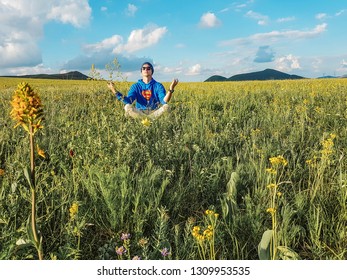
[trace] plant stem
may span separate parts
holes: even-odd
[[[30,124],[29,128],[30,148],[30,166],[31,174],[30,172],[32,184],[31,189],[31,198],[32,202],[31,217],[31,223],[33,236],[34,238],[35,246],[38,252],[39,259],[42,260],[43,256],[40,242],[38,238],[36,226],[36,193],[35,172],[35,164],[34,159],[35,161],[34,146],[34,137],[33,128],[31,124]]]

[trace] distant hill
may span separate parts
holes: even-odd
[[[333,76],[327,75],[329,76],[322,76],[317,78],[320,79],[332,79],[337,78],[339,77]]]
[[[37,74],[31,75],[11,76],[1,76],[3,77],[20,78],[24,78],[43,79],[54,79],[73,80],[87,80],[89,77],[77,71],[73,71],[69,72],[60,74]]]
[[[225,77],[217,75],[214,75],[212,76],[206,80],[206,82],[213,81],[225,81],[228,79]]]
[[[240,81],[261,80],[277,80],[298,79],[303,79],[305,78],[297,75],[292,75],[272,69],[266,69],[262,71],[260,71],[247,73],[234,75],[234,76],[227,78],[220,76],[212,76],[205,81]]]

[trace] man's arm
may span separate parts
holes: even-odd
[[[113,82],[108,82],[107,84],[108,88],[112,91],[113,94],[117,95],[118,92],[119,94],[118,90],[115,89]]]
[[[111,90],[114,95],[115,93],[116,98],[125,104],[132,104],[134,100],[132,99],[134,98],[129,98],[129,96],[127,97],[125,96],[116,89],[115,88],[113,83],[111,82],[110,81],[107,85],[110,90]]]
[[[169,102],[172,96],[172,94],[174,91],[174,89],[178,83],[178,79],[174,79],[171,84],[169,89],[166,94],[163,100],[167,103],[168,102]]]

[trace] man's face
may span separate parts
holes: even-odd
[[[153,72],[153,71],[150,65],[146,64],[145,63],[142,67],[141,72],[142,70],[142,75],[146,77],[148,77],[152,76]]]

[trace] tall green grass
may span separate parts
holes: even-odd
[[[44,259],[130,259],[139,257],[143,259],[200,259],[201,255],[192,231],[194,227],[206,223],[205,210],[212,209],[218,214],[218,226],[214,231],[213,256],[217,259],[259,259],[258,246],[265,231],[273,228],[272,217],[266,210],[271,207],[271,194],[267,186],[275,180],[266,170],[272,167],[268,158],[282,156],[289,162],[283,168],[278,189],[281,194],[276,200],[276,243],[279,248],[274,259],[347,259],[346,209],[347,195],[346,151],[347,81],[343,79],[319,80],[214,83],[179,83],[171,102],[171,113],[155,121],[148,127],[135,120],[124,117],[123,107],[108,90],[105,83],[96,81],[62,81],[26,80],[39,92],[45,111],[44,127],[35,137],[46,154],[46,159],[36,158],[37,215],[39,230],[43,238]],[[37,253],[26,236],[27,218],[30,208],[30,190],[22,170],[29,165],[28,141],[23,130],[13,128],[14,124],[9,116],[11,95],[20,81],[16,79],[0,79],[0,259],[38,259]],[[123,82],[119,86],[124,93],[129,87],[129,83]],[[121,240],[122,233],[130,234],[129,239]]]

